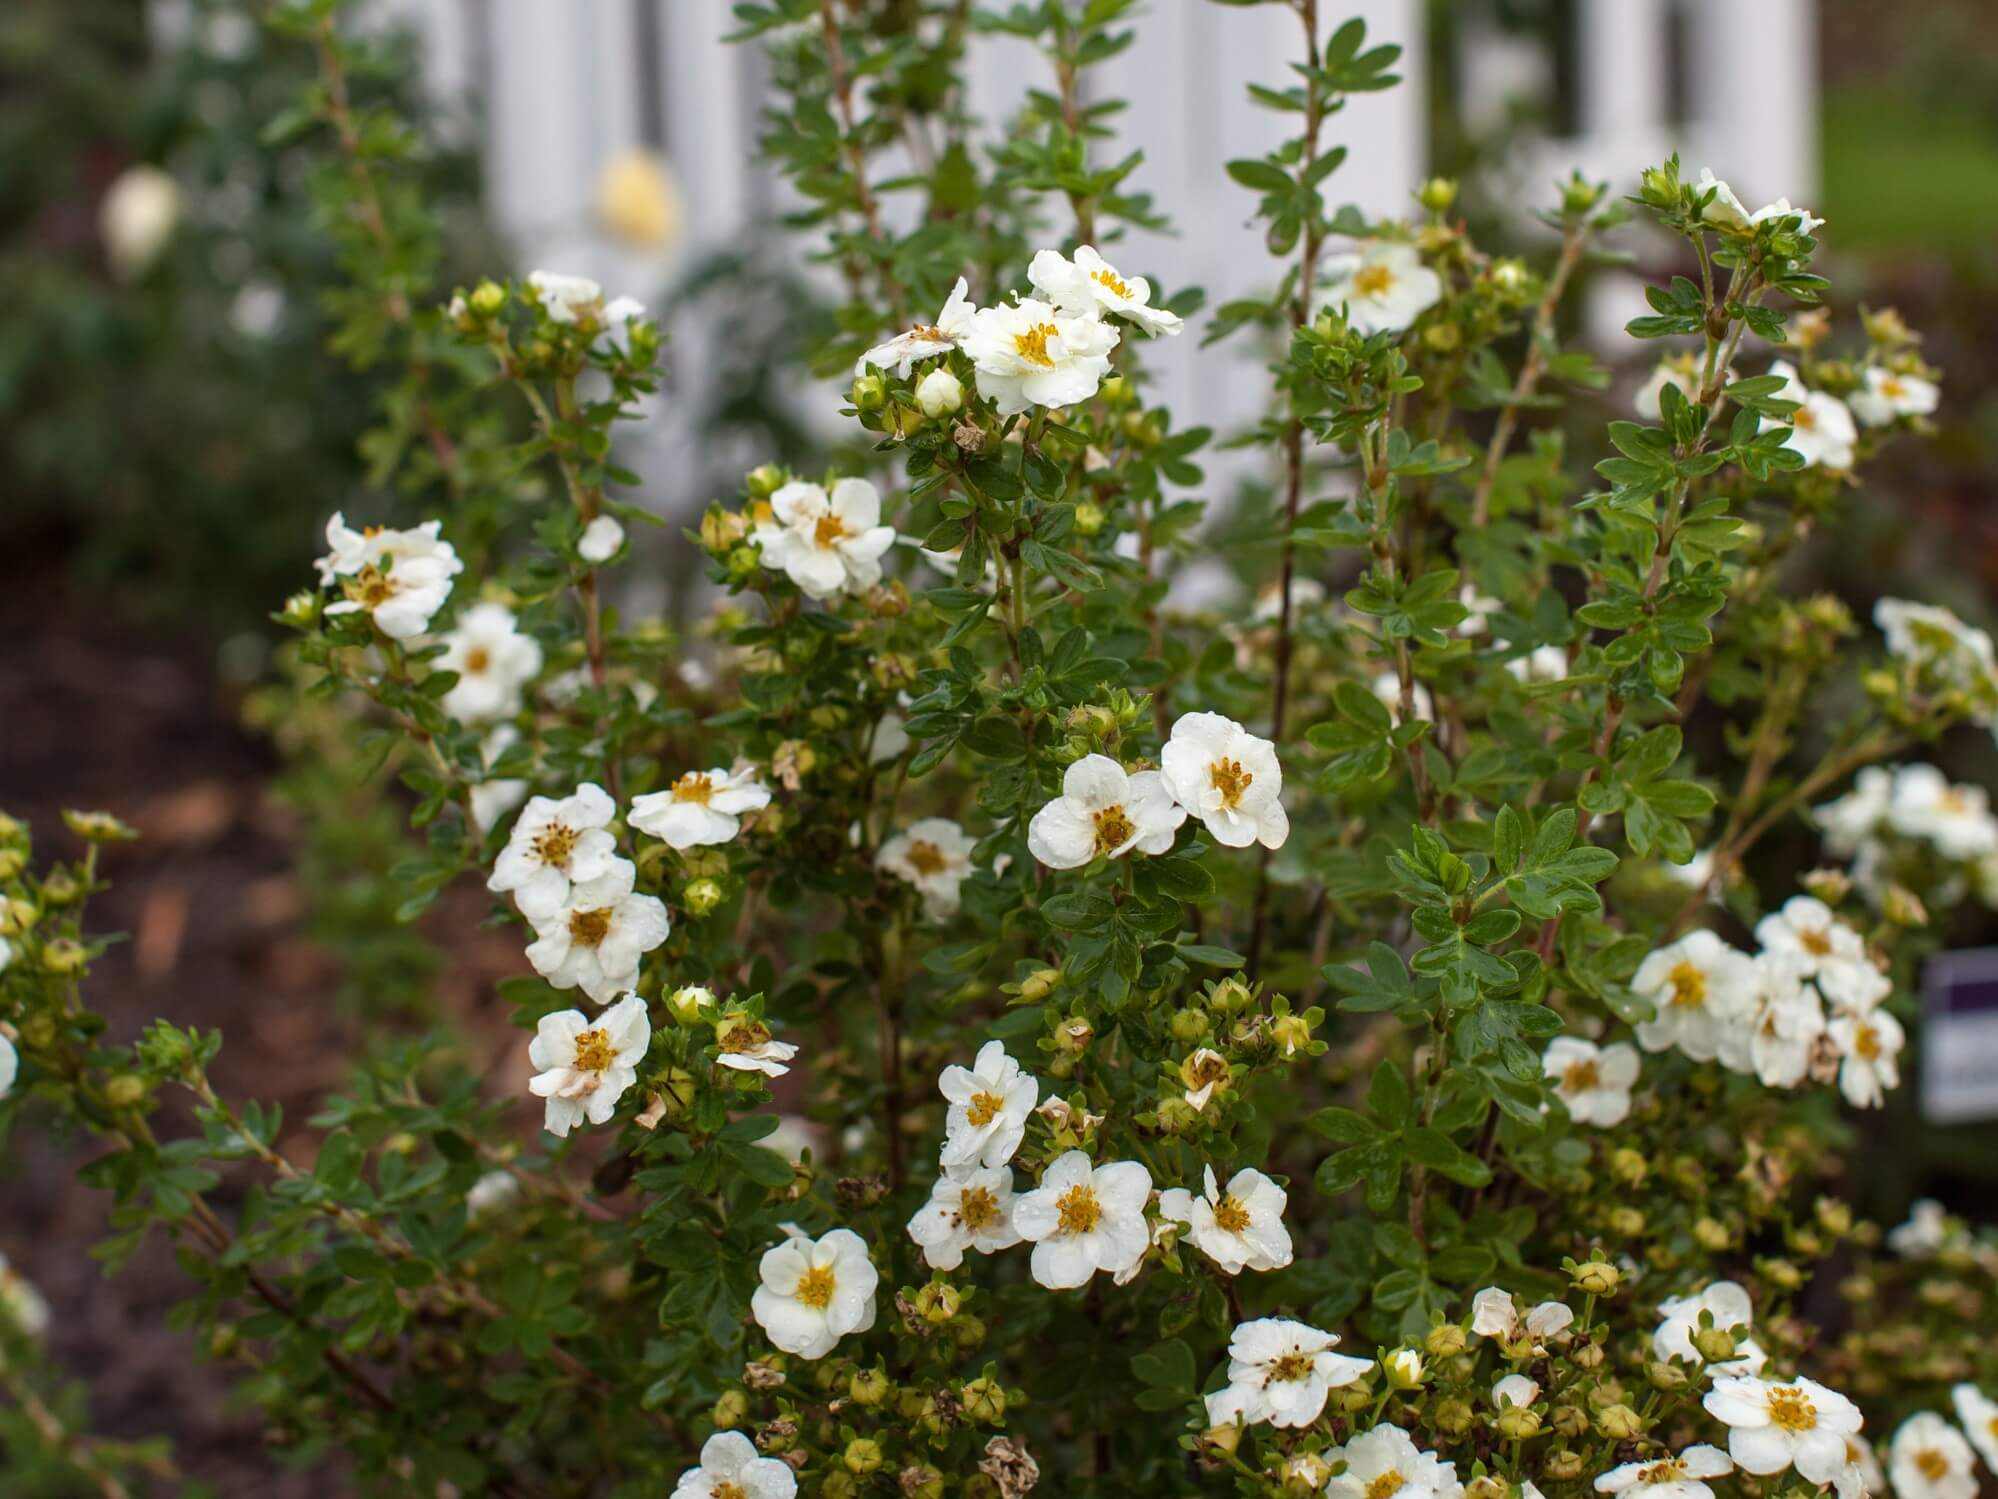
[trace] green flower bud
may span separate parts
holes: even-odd
[[[1738,1345],[1730,1330],[1718,1327],[1701,1327],[1693,1331],[1691,1339],[1695,1348],[1706,1361],[1716,1363],[1732,1360],[1736,1355]]]
[[[21,873],[26,863],[26,856],[21,850],[13,848],[0,848],[0,880],[13,879]]]
[[[1495,1423],[1499,1432],[1508,1439],[1519,1440],[1530,1438],[1538,1434],[1542,1425],[1542,1416],[1529,1406],[1518,1406],[1508,1405],[1499,1412]]]
[[[683,893],[683,903],[689,915],[696,918],[702,918],[711,914],[725,901],[725,890],[716,880],[703,878],[689,882]]]
[[[1652,1361],[1645,1366],[1646,1377],[1655,1388],[1664,1391],[1670,1391],[1682,1388],[1688,1383],[1689,1375],[1683,1366],[1670,1361]]]
[[[995,1381],[981,1377],[967,1383],[962,1390],[962,1408],[967,1419],[986,1424],[997,1425],[1002,1422],[1007,1408],[1008,1398],[1005,1389]]]
[[[862,1369],[851,1377],[848,1387],[849,1396],[858,1404],[870,1408],[880,1405],[894,1388],[886,1373],[878,1369]]]
[[[1618,1266],[1605,1260],[1593,1259],[1584,1263],[1570,1265],[1571,1285],[1578,1291],[1599,1296],[1613,1296],[1619,1288],[1622,1273]]]
[[[1605,1437],[1616,1441],[1631,1440],[1642,1434],[1645,1429],[1645,1422],[1639,1414],[1626,1404],[1617,1403],[1607,1406],[1598,1412],[1596,1419],[1597,1428]]]
[[[885,405],[887,397],[887,385],[880,375],[870,372],[856,377],[851,388],[851,399],[854,406],[862,412],[879,410]]]
[[[927,1322],[938,1324],[946,1322],[957,1315],[961,1305],[961,1294],[956,1287],[946,1282],[933,1281],[920,1288],[913,1301],[919,1316]]]
[[[788,480],[785,470],[777,464],[764,464],[753,470],[745,477],[746,492],[754,499],[766,500]]]
[[[1415,1350],[1408,1348],[1399,1348],[1383,1356],[1380,1362],[1388,1383],[1393,1389],[1408,1390],[1418,1388],[1423,1384],[1426,1373],[1422,1358]]]
[[[1447,211],[1455,201],[1459,191],[1457,182],[1453,179],[1437,176],[1426,180],[1416,191],[1416,198],[1423,207],[1433,213],[1441,213]]]
[[[147,1096],[147,1083],[141,1077],[131,1074],[121,1074],[112,1078],[105,1084],[104,1095],[107,1103],[113,1108],[122,1109],[134,1107]]]
[[[1092,501],[1080,501],[1074,508],[1073,524],[1076,531],[1086,537],[1092,537],[1100,533],[1106,523],[1107,515],[1101,506]]]
[[[850,1472],[857,1475],[869,1474],[879,1470],[883,1466],[884,1458],[880,1445],[874,1440],[856,1437],[847,1444],[842,1454],[842,1465]]]
[[[944,1481],[941,1475],[934,1470],[924,1467],[913,1466],[904,1469],[896,1476],[901,1494],[907,1499],[942,1499],[945,1492]]]
[[[1438,1430],[1449,1436],[1462,1436],[1470,1430],[1476,1417],[1471,1406],[1464,1399],[1444,1399],[1435,1406],[1434,1420]]]
[[[1543,1461],[1543,1470],[1547,1477],[1564,1482],[1578,1478],[1584,1470],[1584,1460],[1581,1454],[1566,1449],[1546,1455]]]
[[[74,940],[63,938],[49,942],[42,948],[41,959],[42,967],[51,974],[68,975],[80,972],[87,964],[87,954],[83,946]]]
[[[719,1397],[711,1414],[711,1421],[717,1430],[732,1430],[743,1424],[747,1420],[749,1406],[747,1394],[740,1390],[727,1390]]]
[[[138,832],[110,813],[102,811],[63,810],[62,817],[66,825],[79,836],[90,842],[104,842],[127,841],[139,837]]]
[[[468,310],[482,318],[490,318],[498,314],[506,305],[507,293],[505,288],[490,279],[480,282],[467,299]]]
[[[1462,1326],[1454,1323],[1445,1323],[1432,1328],[1425,1339],[1424,1348],[1434,1358],[1451,1358],[1463,1353],[1468,1345],[1468,1334]]]

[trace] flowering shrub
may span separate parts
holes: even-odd
[[[1268,601],[1232,615],[1185,604],[1174,580],[1210,553],[1196,457],[1213,436],[1145,399],[1150,340],[1188,336],[1200,306],[1098,249],[1156,219],[1079,80],[1128,41],[1129,0],[1013,6],[741,4],[781,92],[767,139],[850,296],[823,357],[859,436],[826,474],[757,468],[688,535],[721,598],[698,642],[614,606],[638,522],[611,437],[651,390],[660,332],[637,304],[553,271],[434,296],[408,279],[399,135],[341,102],[347,42],[323,0],[273,18],[316,46],[328,78],[307,104],[339,150],[349,345],[384,363],[409,526],[328,524],[317,584],[285,605],[302,678],[392,765],[423,847],[397,873],[406,920],[454,881],[482,880],[525,961],[499,992],[530,1041],[512,1075],[476,1077],[448,1037],[382,1047],[317,1118],[310,1161],[284,1144],[274,1111],[218,1095],[207,1070],[224,1038],[159,1022],[128,1047],[85,1008],[102,937],[87,920],[121,825],[78,813],[83,858],[52,863],[4,827],[4,1069],[13,1100],[107,1139],[89,1177],[116,1197],[113,1264],[150,1231],[173,1236],[197,1291],[183,1312],[287,1441],[340,1444],[381,1492],[694,1496],[1330,1493],[1357,1499],[1813,1492],[1966,1499],[1998,1452],[1991,1282],[1998,1246],[1929,1203],[1885,1238],[1832,1193],[1902,1069],[1913,980],[1939,910],[1992,885],[1998,832],[1981,797],[1902,757],[1998,710],[1991,638],[1939,608],[1888,600],[1869,635],[1837,599],[1787,597],[1784,563],[1937,399],[1908,330],[1872,314],[1856,357],[1830,357],[1815,217],[1658,166],[1628,204],[1578,177],[1559,189],[1550,266],[1490,257],[1450,219],[1451,184],[1426,183],[1408,221],[1332,209],[1335,116],[1350,95],[1390,86],[1396,49],[1304,20],[1297,69],[1256,92],[1296,133],[1268,156],[1229,164],[1267,231],[1273,294],[1220,308],[1201,331],[1271,351],[1268,412],[1241,439],[1276,475],[1236,516],[1226,558]],[[1558,332],[1570,281],[1634,211],[1682,243],[1691,275],[1654,288],[1633,338],[1684,340],[1603,444],[1575,459],[1528,418],[1608,373]],[[990,158],[976,154],[951,80],[971,25],[1031,40],[1052,71]],[[1831,861],[1794,887],[1757,882],[1764,837],[1815,816]],[[13,1293],[8,1377],[34,1378],[34,1302]],[[71,1460],[112,1475],[127,1455],[59,1432]],[[533,424],[517,444],[465,384]],[[1806,710],[1828,692],[1845,705],[1827,734]]]

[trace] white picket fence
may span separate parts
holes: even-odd
[[[765,84],[758,51],[721,41],[732,25],[727,0],[374,0],[381,12],[421,33],[431,91],[444,103],[464,103],[482,133],[492,211],[525,264],[580,271],[644,298],[670,283],[678,267],[735,245],[785,199],[783,185],[754,158]],[[1815,183],[1815,0],[1580,0],[1579,137],[1525,148],[1513,166],[1524,202],[1545,203],[1571,164],[1626,191],[1640,167],[1679,147],[1692,168],[1710,164],[1751,198],[1808,197]],[[1133,47],[1098,70],[1093,87],[1132,102],[1120,119],[1124,141],[1146,152],[1134,180],[1171,214],[1177,234],[1132,233],[1115,258],[1173,288],[1199,283],[1213,306],[1269,285],[1274,270],[1249,219],[1251,195],[1224,176],[1225,161],[1266,151],[1294,122],[1250,103],[1245,84],[1285,82],[1299,43],[1295,17],[1284,7],[1225,8],[1202,0],[1152,0]],[[1402,212],[1428,161],[1421,67],[1397,89],[1355,99],[1330,128],[1352,150],[1330,191],[1370,212]],[[687,232],[670,254],[639,257],[613,243],[598,226],[592,208],[600,168],[617,152],[649,145],[669,158],[687,204]],[[1200,350],[1186,337],[1151,358],[1174,410],[1224,427],[1257,407],[1261,382],[1231,353]],[[1003,120],[1028,87],[1047,87],[1044,62],[1016,39],[978,37],[971,48],[971,104],[986,120]],[[1534,88],[1545,62],[1470,28],[1459,69],[1467,94],[1491,100],[1515,83]],[[1327,30],[1354,13],[1365,17],[1373,41],[1396,41],[1417,58],[1424,52],[1422,0],[1337,0],[1323,6]],[[703,331],[674,328],[674,376],[698,379]],[[666,492],[652,497],[671,510],[703,496],[679,493],[674,466],[646,463]],[[669,452],[677,442],[669,404],[658,438]],[[1672,76],[1684,78],[1684,98],[1673,98]],[[1682,65],[1669,66],[1675,35]]]

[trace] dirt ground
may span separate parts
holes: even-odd
[[[224,1093],[280,1102],[288,1120],[303,1121],[339,1079],[352,1036],[331,1002],[331,963],[300,936],[300,895],[289,873],[292,827],[263,790],[275,764],[269,747],[240,729],[207,644],[86,608],[52,567],[19,575],[11,565],[0,599],[0,638],[15,644],[0,654],[0,807],[35,827],[39,855],[77,852],[58,815],[63,806],[109,809],[144,831],[141,841],[112,848],[104,867],[115,887],[93,907],[94,927],[127,933],[93,974],[91,1004],[109,1016],[113,1040],[128,1040],[159,1015],[227,1034],[214,1074]],[[190,1338],[164,1325],[185,1284],[164,1241],[152,1240],[124,1272],[108,1280],[86,1251],[106,1227],[109,1200],[74,1181],[77,1168],[100,1148],[87,1138],[56,1138],[32,1115],[19,1123],[0,1158],[0,1249],[46,1296],[53,1312],[49,1344],[56,1364],[89,1385],[93,1430],[112,1437],[170,1436],[184,1476],[209,1483],[224,1499],[328,1499],[353,1492],[337,1462],[306,1471],[287,1465],[264,1442],[255,1411],[231,1406],[229,1370],[202,1361]],[[492,995],[492,979],[520,969],[517,945],[476,929],[484,899],[465,890],[469,952],[453,955],[445,1004],[489,1042],[495,1071],[525,1060]],[[289,1146],[309,1159],[309,1134]]]

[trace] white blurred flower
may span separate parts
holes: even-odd
[[[481,601],[460,615],[456,627],[444,636],[445,651],[437,663],[438,668],[458,673],[458,681],[445,693],[441,704],[446,713],[466,725],[478,725],[509,716],[519,709],[523,688],[539,674],[543,659],[542,647],[533,637],[520,631],[514,614],[504,604]]]
[[[1894,830],[1906,836],[1928,841],[1948,860],[1971,861],[1998,851],[1998,818],[1993,817],[1987,792],[1981,787],[1951,784],[1937,767],[1927,764],[1912,764],[1897,768],[1885,820]]]
[[[1723,1032],[1751,1013],[1760,986],[1752,958],[1731,947],[1712,932],[1701,928],[1646,957],[1631,980],[1631,990],[1654,1004],[1654,1017],[1635,1025],[1637,1043],[1648,1051],[1660,1051],[1676,1046],[1696,1061],[1711,1061],[1718,1055]]]
[[[1837,470],[1849,469],[1854,461],[1857,432],[1851,414],[1843,402],[1829,393],[1805,388],[1794,366],[1783,360],[1773,362],[1766,373],[1783,377],[1787,384],[1775,394],[1781,399],[1801,403],[1787,418],[1764,417],[1759,428],[1764,432],[1787,425],[1793,430],[1784,445],[1801,456],[1807,466],[1820,466]]]
[[[562,904],[540,915],[524,911],[536,931],[536,940],[525,949],[531,965],[555,988],[579,987],[600,1005],[614,994],[636,987],[642,955],[662,945],[671,931],[665,905],[656,897],[634,893],[635,869],[628,861],[617,858],[601,876],[572,884]]]
[[[152,265],[171,239],[182,215],[182,196],[174,178],[160,167],[139,163],[125,169],[110,185],[99,205],[98,226],[112,270],[121,281],[134,281]]]
[[[1528,655],[1505,662],[1505,669],[1516,680],[1524,684],[1559,682],[1567,678],[1569,665],[1566,647],[1550,644],[1535,648]]]
[[[793,1469],[780,1458],[762,1456],[748,1437],[739,1431],[719,1431],[708,1438],[701,1449],[699,1466],[683,1471],[669,1499],[795,1499],[798,1484]]]
[[[421,634],[449,596],[462,564],[453,547],[441,539],[441,522],[433,520],[409,531],[373,528],[357,533],[346,526],[342,514],[335,512],[326,529],[330,552],[316,563],[323,586],[339,585],[344,597],[324,609],[329,617],[365,611],[384,635],[400,642]]]
[[[538,303],[551,321],[563,325],[587,325],[595,321],[603,309],[603,287],[590,278],[536,269],[527,278],[532,300]]]
[[[1563,1035],[1552,1039],[1542,1057],[1542,1073],[1555,1081],[1555,1092],[1575,1122],[1604,1128],[1619,1124],[1628,1116],[1632,1091],[1642,1067],[1637,1050],[1623,1041],[1604,1047],[1585,1039]]]
[[[1916,1259],[1929,1258],[1964,1239],[1965,1231],[1961,1221],[1950,1215],[1938,1200],[1926,1198],[1916,1200],[1912,1205],[1909,1219],[1888,1232],[1887,1245],[1903,1258]]]
[[[1890,653],[1930,671],[1955,686],[1990,692],[1998,664],[1990,634],[1966,624],[1947,608],[1884,597],[1875,604],[1874,621],[1883,634]]]
[[[1744,1471],[1761,1476],[1777,1474],[1793,1466],[1809,1483],[1830,1484],[1848,1464],[1844,1436],[1861,1429],[1861,1412],[1845,1396],[1806,1378],[1782,1384],[1753,1377],[1719,1379],[1702,1400],[1707,1411],[1729,1427],[1729,1454]]]
[[[495,1169],[480,1176],[466,1193],[465,1204],[468,1223],[475,1223],[517,1200],[521,1191],[521,1184],[513,1174],[503,1169]]]
[[[820,601],[846,591],[859,591],[874,586],[881,578],[880,559],[895,539],[894,527],[881,524],[879,495],[872,484],[861,478],[846,478],[836,481],[830,492],[816,484],[797,480],[783,485],[771,497],[772,522],[757,527],[750,539],[759,547],[764,568],[785,573],[807,596]]]
[[[1664,1300],[1659,1309],[1661,1320],[1652,1337],[1653,1352],[1660,1361],[1676,1360],[1696,1364],[1705,1362],[1693,1340],[1705,1322],[1718,1331],[1735,1333],[1735,1359],[1708,1366],[1704,1372],[1713,1377],[1739,1377],[1759,1374],[1766,1364],[1766,1355],[1750,1336],[1753,1319],[1752,1303],[1746,1291],[1734,1281],[1716,1281],[1691,1295]]]
[[[672,246],[681,236],[684,220],[682,197],[671,164],[658,151],[630,147],[611,156],[599,171],[596,186],[597,219],[620,241],[639,250],[660,251]]]
[[[632,1086],[651,1041],[648,1007],[637,995],[627,995],[602,1013],[593,1026],[579,1010],[565,1010],[542,1017],[529,1048],[530,1062],[539,1070],[529,1083],[530,1092],[546,1100],[545,1129],[560,1138],[585,1119],[600,1126],[612,1117],[619,1097]]]
[[[20,1330],[37,1340],[47,1333],[51,1319],[49,1306],[39,1290],[11,1265],[4,1254],[0,1254],[0,1313],[10,1317]]]
[[[11,1091],[18,1077],[19,1065],[18,1051],[12,1041],[4,1035],[0,1035],[0,1098],[6,1097]],[[11,946],[4,938],[0,938],[0,968],[4,968],[11,955]]]
[[[892,371],[900,378],[907,379],[916,363],[952,351],[962,343],[978,310],[968,299],[968,281],[960,276],[935,323],[914,325],[882,344],[871,348],[856,361],[855,376],[864,375],[870,366],[883,371]]]
[[[1965,1435],[1936,1412],[1923,1410],[1908,1417],[1895,1432],[1889,1445],[1887,1467],[1897,1499],[1976,1499],[1979,1489],[1974,1455]]]
[[[1344,1459],[1345,1471],[1329,1478],[1325,1492],[1336,1499],[1450,1499],[1459,1499],[1465,1490],[1456,1475],[1454,1465],[1416,1447],[1402,1428],[1385,1422],[1349,1440],[1336,1454]]]
[[[582,533],[577,546],[578,555],[586,562],[596,565],[601,565],[611,560],[623,546],[625,538],[624,528],[616,518],[603,513],[591,520]]]
[[[1691,352],[1668,355],[1662,358],[1633,397],[1633,408],[1636,414],[1648,421],[1662,420],[1662,390],[1667,383],[1676,386],[1689,403],[1700,389],[1699,357]]]
[[[1826,850],[1838,858],[1850,858],[1870,839],[1886,818],[1892,798],[1893,775],[1879,766],[1868,766],[1860,771],[1851,790],[1841,797],[1812,809],[1812,817],[1822,831]]]
[[[1998,1473],[1998,1402],[1985,1395],[1975,1384],[1964,1382],[1952,1386],[1952,1402],[1958,1419],[1987,1466],[1994,1473]]]
[[[1400,694],[1401,690],[1398,672],[1392,667],[1376,675],[1369,686],[1375,698],[1388,708],[1392,722],[1398,726],[1401,722]],[[1415,719],[1425,722],[1434,722],[1434,708],[1432,696],[1421,682],[1413,682],[1411,698]]]
[[[1933,413],[1939,406],[1940,390],[1934,383],[1920,377],[1891,371],[1877,366],[1869,366],[1864,370],[1862,387],[1850,396],[1849,407],[1862,423],[1869,426],[1886,426],[1905,416],[1925,416]]]
[[[972,874],[971,854],[977,844],[956,822],[941,818],[924,818],[884,842],[877,854],[877,866],[915,887],[923,899],[926,914],[933,919],[947,919],[959,909],[961,884]]]
[[[1713,1489],[1704,1481],[1734,1472],[1734,1462],[1719,1449],[1705,1443],[1688,1446],[1675,1456],[1623,1464],[1597,1477],[1592,1485],[1597,1492],[1635,1499],[1713,1499]]]
[[[531,784],[525,779],[509,777],[498,779],[488,779],[470,787],[468,797],[470,814],[479,834],[484,835],[525,800]],[[501,723],[493,727],[481,741],[480,756],[482,766],[489,772],[509,748],[519,742],[519,733],[511,724]]]
[[[1442,298],[1442,282],[1437,272],[1424,265],[1415,246],[1396,242],[1378,241],[1362,245],[1357,252],[1333,256],[1325,260],[1320,286],[1310,309],[1314,318],[1327,309],[1344,308],[1348,325],[1362,335],[1403,330]]]
[[[1143,277],[1125,278],[1089,245],[1078,246],[1072,261],[1052,249],[1039,250],[1030,263],[1029,280],[1060,312],[1089,316],[1117,315],[1128,319],[1154,335],[1176,335],[1182,328],[1181,318],[1167,310],[1150,307],[1151,287]]]
[[[1905,1044],[1905,1032],[1897,1020],[1886,1009],[1875,1009],[1869,1012],[1837,1015],[1829,1022],[1829,1035],[1840,1053],[1839,1086],[1844,1096],[1854,1107],[1871,1108],[1883,1105],[1885,1092],[1900,1085],[1898,1057]]]

